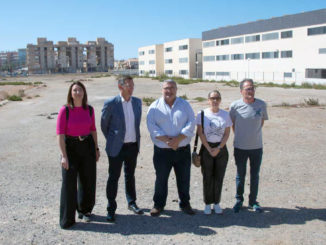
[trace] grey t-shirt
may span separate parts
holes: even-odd
[[[245,103],[242,98],[231,104],[229,113],[232,121],[233,121],[235,129],[234,134],[234,147],[245,150],[259,149],[263,147],[262,140],[262,120],[268,120],[268,116],[265,102],[259,99],[255,99],[253,103],[249,104]]]

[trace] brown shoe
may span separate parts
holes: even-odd
[[[153,207],[150,211],[150,215],[154,217],[156,217],[160,215],[163,210],[163,208],[157,207]]]

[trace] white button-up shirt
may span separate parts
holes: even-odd
[[[135,119],[132,104],[132,98],[131,96],[129,101],[127,101],[120,95],[121,98],[124,115],[125,121],[125,127],[126,131],[125,134],[124,143],[136,142],[136,136],[135,123]]]

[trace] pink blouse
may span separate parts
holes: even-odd
[[[81,107],[74,107],[74,109],[69,108],[69,117],[68,122],[67,124],[66,117],[66,109],[64,105],[60,110],[57,118],[57,122],[56,131],[57,135],[62,134],[68,135],[71,136],[80,136],[89,135],[92,131],[96,131],[95,120],[95,118],[94,111],[91,118],[88,107],[86,110]]]

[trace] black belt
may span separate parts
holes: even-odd
[[[79,136],[72,136],[66,135],[65,138],[70,140],[79,141],[83,141],[92,135],[90,133],[89,135]]]
[[[125,143],[122,145],[126,146],[130,146],[138,143],[136,142],[129,142]]]
[[[169,151],[181,151],[186,150],[189,146],[190,145],[185,145],[187,146],[179,147],[175,150],[171,148],[162,148],[158,147],[159,149]]]
[[[220,146],[220,142],[208,142],[209,146],[212,147],[217,147],[219,144]]]

